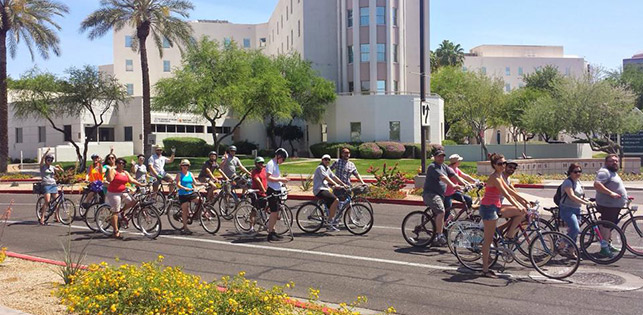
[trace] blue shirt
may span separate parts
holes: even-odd
[[[194,181],[191,171],[184,175],[181,171],[179,174],[180,178],[180,185],[184,187],[193,189],[193,185]],[[189,195],[193,192],[192,191],[188,191],[181,188],[178,192],[180,196],[183,195]]]

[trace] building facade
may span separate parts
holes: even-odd
[[[624,68],[629,65],[635,65],[639,67],[643,67],[643,52],[639,52],[631,57],[632,58],[623,59],[623,68]]]

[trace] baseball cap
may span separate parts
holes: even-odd
[[[436,150],[434,156],[445,155],[446,155],[444,151],[442,150]]]
[[[514,160],[507,160],[507,165],[512,164],[518,166],[518,163]]]
[[[462,158],[459,154],[453,154],[449,156],[449,160],[454,160],[461,161],[463,160],[463,156]]]
[[[321,158],[322,160],[326,159],[330,160],[331,158],[331,156],[327,154],[324,154]]]

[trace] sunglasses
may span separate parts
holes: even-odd
[[[345,154],[350,154],[350,152],[348,151],[345,151],[341,153]]]
[[[122,165],[126,165],[128,163],[124,162],[119,162],[118,164]]]
[[[111,156],[106,159],[115,159],[115,157],[113,156]]]
[[[323,161],[330,161],[330,159],[323,159]]]
[[[503,162],[499,162],[494,165],[500,166],[507,165],[507,162],[505,161]]]
[[[55,159],[50,158],[48,158],[44,160],[48,161],[52,161]]]
[[[571,172],[574,173],[578,174],[582,173],[582,170],[578,170]]]

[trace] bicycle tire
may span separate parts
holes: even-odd
[[[551,231],[544,231],[534,237],[534,241],[530,244],[529,251],[529,256],[532,266],[542,275],[548,278],[557,279],[564,279],[574,274],[580,265],[580,252],[574,241],[566,235],[559,232]]]
[[[134,225],[138,230],[142,232],[145,237],[152,239],[156,239],[161,231],[162,225],[160,217],[161,216],[157,209],[153,205],[150,205],[137,209],[135,214],[137,216],[131,220],[138,223]]]
[[[622,226],[623,233],[625,234],[626,242],[626,247],[628,251],[637,256],[643,256],[643,216],[634,216],[626,221]]]
[[[292,222],[293,218],[292,215],[292,211],[285,205],[280,205],[279,216],[274,228],[275,232],[279,235],[284,235],[291,232]]]
[[[435,228],[435,223],[432,217],[428,215],[425,211],[413,211],[406,216],[403,220],[401,228],[403,237],[407,243],[414,247],[426,247],[430,245],[436,237]]]
[[[223,194],[219,199],[219,212],[223,218],[227,220],[231,220],[233,218],[235,209],[236,209],[237,205],[233,196],[229,194],[225,193],[223,193]]]
[[[373,213],[366,205],[362,204],[354,204],[348,206],[344,213],[343,221],[345,226],[349,232],[355,235],[363,235],[369,232],[373,226],[374,222]]]
[[[45,200],[44,196],[40,196],[37,201],[36,204],[36,216],[38,220],[39,223],[42,218],[42,212],[41,212],[43,204],[44,204]],[[46,211],[44,212],[46,212],[50,209],[46,209]]]
[[[166,210],[166,214],[171,227],[175,230],[182,230],[183,228],[182,217],[182,210],[181,206],[182,205],[177,202],[173,202],[169,203]]]
[[[372,213],[374,212],[372,204],[368,200],[367,198],[363,197],[357,197],[351,200],[356,204],[361,204],[365,205],[370,209]]]
[[[619,260],[624,254],[626,250],[626,239],[622,230],[612,222],[603,220],[599,220],[585,227],[580,234],[580,249],[583,255],[590,260],[598,264],[611,264]],[[596,254],[596,252],[601,250],[601,245],[597,234],[596,236],[594,230],[595,227],[599,228],[601,226],[605,226],[612,230],[611,237],[612,235],[611,245],[619,251],[612,253],[612,258],[606,255]]]
[[[96,210],[101,206],[105,204],[97,204],[99,203],[91,205],[86,211],[86,215],[82,218],[88,228],[94,232],[95,232],[99,231],[95,218]]]
[[[102,205],[96,209],[95,218],[97,227],[100,232],[107,236],[113,235],[114,231],[113,227],[111,223],[112,211],[110,205]]]
[[[479,223],[474,220],[458,220],[446,229],[445,230],[445,234],[447,242],[447,246],[452,254],[455,254],[453,247],[453,242],[458,233],[462,232],[466,228],[479,226]]]
[[[218,232],[221,224],[219,215],[214,207],[210,205],[204,205],[199,212],[199,220],[202,227],[206,232],[210,234],[214,234]]]
[[[303,232],[308,233],[315,233],[321,229],[325,221],[325,216],[323,211],[319,205],[315,202],[306,202],[299,207],[296,214],[296,221],[298,226]]]
[[[160,191],[155,192],[151,191],[151,195],[149,191],[147,196],[146,196],[144,200],[148,201],[149,200],[155,202],[152,204],[159,213],[159,215],[164,215],[167,207],[167,200],[165,195]]]
[[[60,203],[56,212],[56,217],[60,223],[66,225],[70,225],[74,220],[76,212],[76,206],[72,200],[65,198]]]
[[[525,267],[530,267],[531,263],[529,259],[529,249],[532,243],[532,239],[537,235],[537,231],[530,225],[527,226],[528,229],[523,231],[523,234],[519,229],[518,241],[520,242],[514,243],[517,248],[509,248],[517,253],[514,255],[514,259],[521,265]],[[538,218],[537,222],[539,231],[557,231],[553,225],[549,221],[542,218]]]
[[[255,213],[255,224],[256,226],[261,219],[258,213],[259,210],[255,209],[252,204],[248,201],[244,201],[237,206],[235,211],[233,215],[233,219],[236,230],[240,233],[244,234],[250,232],[251,228],[251,217],[254,210]]]
[[[484,230],[480,227],[472,227],[470,228],[466,228],[457,234],[454,240],[454,253],[458,261],[466,268],[473,271],[482,271],[482,246],[484,239]],[[497,240],[494,239],[492,243],[491,242],[490,253],[489,268],[495,265],[499,256],[497,248]]]

